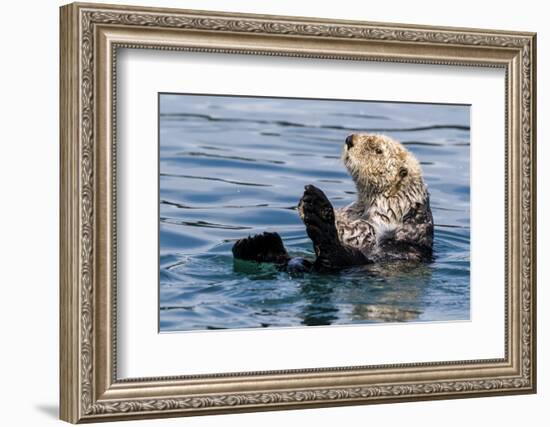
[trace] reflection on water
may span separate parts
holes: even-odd
[[[160,106],[160,329],[166,331],[393,322],[459,320],[469,319],[470,302],[469,269],[470,226],[469,147],[469,107],[460,106],[362,102],[291,100],[287,99],[174,95],[162,94]],[[230,249],[235,239],[267,230],[279,232],[292,256],[313,257],[312,247],[295,209],[305,184],[312,183],[323,189],[338,208],[351,203],[356,197],[355,188],[340,160],[340,149],[347,133],[364,131],[385,133],[403,142],[421,161],[430,191],[435,224],[435,262],[422,266],[400,263],[354,268],[331,275],[307,274],[293,275],[270,266],[233,260]]]

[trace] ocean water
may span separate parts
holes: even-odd
[[[159,202],[160,332],[231,328],[292,327],[383,322],[407,322],[469,320],[470,310],[470,106],[397,103],[159,94],[160,191]],[[354,185],[340,159],[345,137],[354,132],[384,133],[401,141],[421,162],[430,193],[435,225],[434,263],[419,265],[396,263],[348,269],[334,275],[306,274],[297,276],[276,270],[271,266],[234,261],[230,249],[236,239],[268,230],[280,233],[290,254],[314,258],[313,249],[296,210],[304,185],[311,183],[321,188],[336,207],[346,206],[357,198]]]

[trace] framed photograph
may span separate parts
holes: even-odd
[[[85,422],[528,393],[536,391],[536,331],[535,34],[515,32],[88,4],[72,4],[61,7],[61,214],[60,353],[61,419],[74,423]]]

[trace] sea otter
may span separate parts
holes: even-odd
[[[357,200],[349,206],[335,210],[325,194],[318,187],[307,185],[298,205],[298,211],[305,225],[308,236],[312,240],[316,256],[315,260],[292,259],[284,247],[281,237],[276,233],[266,233],[238,240],[231,249],[235,258],[260,262],[270,262],[289,269],[324,271],[334,271],[348,267],[377,262],[404,260],[409,261],[424,262],[432,260],[433,233],[434,229],[427,187],[423,179],[421,166],[415,157],[400,143],[386,135],[362,134],[352,134],[347,137],[343,145],[342,160],[353,179],[357,190]]]

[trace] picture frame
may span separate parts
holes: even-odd
[[[107,5],[75,3],[60,8],[60,140],[61,147],[60,252],[60,418],[72,423],[366,404],[532,393],[536,392],[536,37],[535,33],[393,24]],[[120,333],[117,329],[117,310],[121,304],[117,290],[117,220],[117,170],[120,160],[117,156],[117,54],[122,49],[192,52],[275,57],[330,59],[388,63],[500,68],[504,71],[505,133],[505,191],[504,270],[504,358],[396,363],[288,369],[131,378],[118,378]]]

